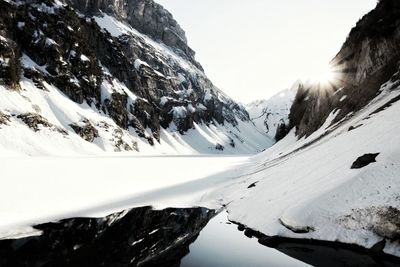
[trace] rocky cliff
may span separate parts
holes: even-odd
[[[125,21],[134,28],[143,33],[148,35],[154,39],[161,41],[168,46],[172,48],[179,54],[184,56],[199,68],[202,68],[194,59],[195,52],[188,46],[186,36],[184,31],[168,11],[158,4],[153,1],[143,0],[137,0],[133,1],[125,0],[120,1],[110,0],[70,0],[71,5],[84,14],[95,16],[95,15],[108,14],[114,16],[122,21]]]
[[[212,135],[215,140],[210,142],[208,137],[195,151],[222,151],[227,148],[234,152],[242,147],[241,152],[259,151],[271,144],[261,133],[255,133],[253,140],[243,133],[247,131],[254,132],[254,127],[246,110],[215,87],[205,75],[200,65],[195,61],[193,52],[187,45],[185,34],[169,12],[151,0],[117,1],[78,1],[38,0],[22,1],[0,0],[0,78],[1,90],[6,96],[0,106],[3,114],[10,117],[10,125],[23,122],[17,118],[22,114],[33,114],[42,120],[34,122],[39,128],[54,129],[48,125],[54,125],[64,131],[63,140],[72,138],[75,134],[105,150],[111,142],[114,150],[138,150],[138,143],[143,140],[152,145],[173,142],[185,146],[191,142],[174,134],[184,135],[189,131],[196,131],[197,126],[208,132],[200,136]],[[51,95],[55,96],[58,91],[78,105],[67,111],[65,102],[61,107],[61,99],[53,99],[51,105],[39,104]],[[6,100],[16,96],[9,91],[16,90],[21,94],[19,105]],[[39,91],[43,94],[35,101]],[[27,124],[31,129],[33,124]]]
[[[359,110],[371,101],[380,91],[383,84],[391,79],[395,81],[400,80],[398,75],[400,55],[400,3],[395,0],[380,0],[375,9],[363,17],[351,31],[346,41],[341,49],[330,64],[335,77],[329,84],[315,84],[303,86],[298,92],[291,110],[290,119],[290,127],[296,127],[298,136],[310,135],[322,125],[332,111],[339,110],[333,122],[337,122]]]

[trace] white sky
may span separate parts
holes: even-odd
[[[203,66],[208,76],[214,84],[238,101],[247,102],[257,99],[270,97],[275,93],[290,86],[299,78],[305,80],[323,74],[326,70],[329,62],[339,50],[351,29],[362,16],[375,7],[377,0],[155,0],[169,10],[186,32],[189,44],[196,52],[196,58]]]

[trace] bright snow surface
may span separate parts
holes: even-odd
[[[311,238],[359,244],[368,248],[382,239],[369,227],[380,220],[371,212],[363,213],[371,208],[392,207],[399,208],[400,176],[400,143],[397,136],[400,131],[400,102],[396,102],[381,112],[370,114],[400,93],[398,89],[390,92],[384,91],[367,107],[340,125],[329,126],[336,113],[331,114],[324,126],[307,139],[297,140],[292,131],[288,136],[271,148],[260,154],[252,157],[200,156],[164,156],[134,157],[130,156],[59,157],[46,158],[10,157],[2,158],[2,178],[0,210],[3,236],[14,232],[9,229],[36,222],[73,216],[98,216],[126,208],[150,204],[156,207],[200,205],[216,209],[226,203],[230,219],[243,223],[268,235],[278,235],[302,238]],[[349,169],[353,162],[360,156],[367,153],[380,153],[376,162],[361,169]],[[293,227],[310,227],[316,230],[306,234],[295,234],[280,224],[279,219]],[[388,241],[385,251],[400,256],[399,246]],[[359,126],[355,129],[348,132],[349,126]],[[247,187],[256,181],[256,187]]]

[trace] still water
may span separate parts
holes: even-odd
[[[309,265],[288,256],[274,249],[266,247],[258,243],[257,238],[247,238],[242,232],[238,231],[237,226],[228,222],[226,212],[221,212],[208,223],[194,243],[189,246],[190,253],[182,259],[181,267],[246,267],[261,267],[272,266],[276,267],[297,266],[309,266]]]
[[[400,266],[400,259],[382,254],[374,254],[367,250],[330,242],[284,239],[280,238],[273,248],[261,245],[256,238],[249,238],[234,224],[228,223],[226,211],[215,215],[215,211],[200,207],[188,208],[170,208],[162,210],[155,210],[150,207],[139,207],[100,218],[71,218],[37,225],[33,227],[43,233],[39,236],[32,236],[13,239],[0,240],[0,267],[32,266],[41,267],[96,267],[100,266],[117,267],[230,267],[262,267],[271,266],[275,267],[320,266],[326,267],[359,266]]]

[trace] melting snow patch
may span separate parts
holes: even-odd
[[[136,59],[134,63],[134,66],[136,70],[139,70],[142,65],[144,65],[148,67],[150,67],[150,65],[146,62],[139,59]]]

